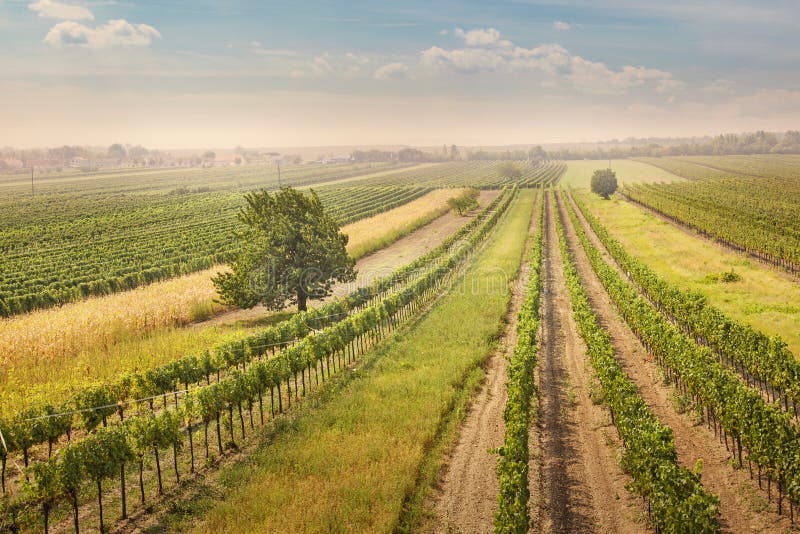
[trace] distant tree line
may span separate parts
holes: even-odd
[[[171,153],[136,145],[114,143],[106,148],[69,145],[50,148],[18,149],[11,147],[0,147],[0,172],[26,172],[33,167],[40,171],[61,171],[68,168],[78,168],[86,171],[101,168],[156,167],[214,165],[217,155],[214,151],[208,150],[196,154],[175,155]],[[275,152],[262,153],[256,150],[248,150],[238,145],[234,150],[235,156],[230,161],[235,164],[254,163],[271,163],[277,158],[286,163],[301,164],[303,159],[298,155],[281,155]]]
[[[633,139],[620,142],[618,146],[601,147],[592,149],[580,148],[568,148],[548,151],[549,159],[615,159],[646,156],[656,157],[663,156],[720,155],[775,154],[800,154],[800,131],[791,130],[781,134],[762,131],[739,134],[723,134],[713,137],[697,139],[661,139],[644,143],[640,140]]]
[[[431,152],[413,148],[403,148],[397,151],[383,150],[355,150],[350,154],[354,162],[387,162],[391,161],[406,162],[438,162],[458,160],[502,161],[513,160],[542,160],[548,158],[547,154],[541,146],[537,146],[528,150],[502,151],[492,152],[484,150],[462,152],[457,145],[444,145],[441,151]]]
[[[352,153],[354,161],[367,162],[401,161],[406,162],[435,162],[453,160],[488,161],[534,160],[617,159],[648,156],[654,157],[665,156],[759,154],[800,154],[800,131],[790,130],[784,133],[774,133],[762,131],[739,134],[722,134],[714,137],[692,138],[655,138],[616,140],[597,144],[591,148],[580,146],[546,150],[539,145],[526,150],[521,149],[513,150],[491,151],[486,149],[462,151],[455,144],[449,148],[445,145],[441,151],[429,152],[411,148],[404,148],[398,151],[380,150],[357,150]]]

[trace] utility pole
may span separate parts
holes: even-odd
[[[34,167],[35,166],[31,165],[31,189],[32,197],[34,197],[35,196],[34,191]]]
[[[280,159],[276,160],[277,168],[278,172],[278,176],[279,188],[282,188],[281,176],[280,165]]]

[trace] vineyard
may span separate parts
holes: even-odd
[[[753,291],[739,279],[775,269],[757,262],[731,272],[668,276],[630,242],[632,235],[685,223],[656,217],[634,195],[664,195],[680,206],[717,197],[744,183],[767,182],[791,195],[792,157],[751,156],[642,159],[624,166],[625,184],[616,199],[604,200],[588,191],[587,162],[519,164],[519,179],[505,180],[495,162],[453,162],[379,171],[314,188],[337,222],[362,221],[366,236],[390,207],[411,204],[436,189],[474,199],[481,187],[482,207],[470,207],[438,242],[386,274],[305,311],[268,316],[195,352],[134,368],[113,379],[79,385],[43,399],[7,404],[1,419],[0,528],[6,531],[176,531],[625,532],[793,532],[800,503],[800,363],[781,331],[750,320],[762,300],[732,300],[722,287]],[[217,265],[237,250],[226,242],[236,228],[236,193],[216,191],[172,195],[150,192],[110,197],[55,195],[74,216],[24,203],[38,225],[18,225],[10,251],[18,272],[7,287],[20,288],[35,251],[23,261],[26,240],[42,243],[40,265],[52,266],[36,280],[62,280],[104,275],[91,255],[106,249],[114,258],[111,269],[145,264],[145,257],[176,260],[205,250]],[[680,255],[681,243],[705,238],[677,229],[663,255]],[[440,209],[403,233],[410,240],[443,216]],[[744,192],[731,204],[748,221]],[[778,202],[778,195],[765,191],[749,201]],[[52,228],[47,248],[37,230]],[[659,184],[658,177],[677,176],[686,180]],[[685,254],[702,265],[694,244]],[[788,289],[797,281],[776,271]],[[779,308],[791,317],[789,296]],[[755,311],[737,313],[743,301]],[[189,241],[204,227],[204,239]],[[86,211],[83,224],[74,215]]]
[[[98,510],[102,524],[102,482],[119,473],[123,518],[128,514],[125,499],[125,465],[138,458],[140,491],[144,503],[144,453],[154,453],[159,494],[164,493],[158,449],[172,448],[176,481],[180,481],[178,457],[185,436],[189,439],[189,472],[195,471],[194,436],[202,427],[205,458],[209,458],[211,444],[216,440],[219,455],[236,443],[232,416],[236,408],[243,437],[246,430],[242,408],[245,404],[252,430],[254,423],[253,410],[257,400],[260,425],[264,424],[264,393],[270,393],[270,414],[281,413],[312,386],[312,366],[314,388],[331,376],[331,365],[335,372],[423,308],[424,303],[437,295],[436,288],[445,283],[469,256],[471,249],[480,243],[507,208],[516,191],[508,190],[461,230],[437,248],[387,278],[346,298],[293,317],[243,340],[139,374],[125,375],[118,383],[84,389],[63,405],[32,407],[0,425],[9,455],[18,452],[22,464],[33,473],[33,486],[24,483],[16,493],[22,498],[8,507],[6,519],[16,523],[18,511],[30,507],[29,493],[41,504],[46,525],[56,500],[71,498],[77,528],[80,485],[87,474],[98,487]],[[60,463],[50,459],[63,441],[70,442],[59,454]],[[3,455],[2,483],[5,493],[7,456]],[[228,416],[227,437],[220,422],[224,413]],[[216,434],[209,438],[209,426],[215,421]]]
[[[626,197],[720,242],[796,273],[800,270],[800,179],[800,164],[796,158],[789,156],[736,156],[732,157],[659,158],[642,160],[690,180],[689,182],[665,184],[638,184],[626,187],[623,193]]]
[[[141,191],[131,190],[126,193],[96,194],[91,190],[80,194],[51,195],[41,200],[12,198],[0,204],[0,215],[7,214],[0,226],[0,249],[4,254],[0,276],[0,316],[7,316],[96,296],[122,291],[204,269],[225,262],[238,245],[233,237],[238,224],[236,213],[242,205],[241,195],[233,192],[184,192],[151,193],[144,183]],[[405,204],[429,192],[435,187],[500,187],[506,180],[497,181],[496,164],[469,164],[469,171],[460,163],[438,165],[350,181],[346,184],[325,186],[324,182],[357,172],[375,171],[373,167],[346,168],[321,178],[321,186],[315,188],[324,204],[341,224],[347,224]],[[519,182],[522,186],[556,181],[564,168],[552,163],[530,168]],[[290,172],[286,182],[293,185],[314,182],[304,169],[294,180]],[[265,181],[265,187],[274,187],[277,182]],[[224,174],[212,180],[232,179]]]
[[[551,161],[532,163],[518,163],[521,173],[519,178],[502,176],[498,172],[499,163],[475,161],[473,162],[454,162],[388,173],[360,182],[371,185],[384,185],[428,187],[473,187],[485,189],[496,189],[516,184],[521,187],[537,187],[557,184],[566,169],[564,162]],[[354,181],[355,185],[360,181]]]
[[[800,534],[800,70],[800,0],[690,2],[573,1],[441,2],[140,2],[105,0],[0,0],[0,248],[0,534]]]

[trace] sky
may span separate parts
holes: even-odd
[[[23,147],[122,142],[164,148],[356,145],[491,145],[594,141],[628,137],[701,135],[762,129],[773,131],[800,128],[800,3],[795,0],[541,0],[358,2],[308,0],[301,2],[66,0],[0,0],[0,145]]]

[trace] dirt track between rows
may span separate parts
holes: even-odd
[[[750,480],[747,469],[732,468],[732,456],[708,428],[700,422],[690,413],[678,413],[674,389],[664,383],[660,369],[619,315],[599,279],[594,273],[587,257],[579,242],[562,203],[560,210],[570,248],[575,258],[579,273],[589,296],[593,308],[603,326],[611,336],[616,355],[626,372],[637,385],[641,396],[659,420],[673,429],[679,463],[692,470],[699,460],[702,464],[702,483],[706,489],[719,495],[722,527],[724,532],[787,532],[791,526],[788,518],[779,516],[767,505],[765,497],[758,489],[757,483]],[[595,246],[602,245],[583,220],[583,226]],[[614,266],[606,252],[606,262]]]
[[[555,227],[555,212],[548,199],[546,217],[546,250],[544,262],[544,289],[539,377],[540,397],[539,423],[536,432],[538,469],[532,469],[532,522],[537,532],[559,533],[584,532],[642,532],[647,530],[643,524],[641,507],[624,489],[629,479],[622,471],[616,459],[618,443],[607,411],[592,402],[590,393],[593,380],[586,355],[586,349],[572,317],[570,304]]]
[[[545,226],[544,291],[538,377],[540,392],[537,420],[531,429],[530,503],[532,530],[538,532],[568,533],[577,532],[645,532],[643,508],[624,488],[628,478],[622,471],[616,459],[619,445],[607,412],[590,400],[591,375],[586,366],[585,349],[573,320],[555,232],[553,212],[548,211]],[[473,401],[457,442],[446,462],[429,506],[435,517],[423,530],[437,532],[483,533],[492,531],[493,514],[497,507],[498,484],[496,472],[497,457],[488,450],[502,445],[504,430],[502,414],[506,399],[505,387],[508,357],[516,344],[516,316],[523,299],[530,265],[525,261],[515,287],[500,348],[488,361],[486,382]],[[530,225],[533,232],[538,220]]]

